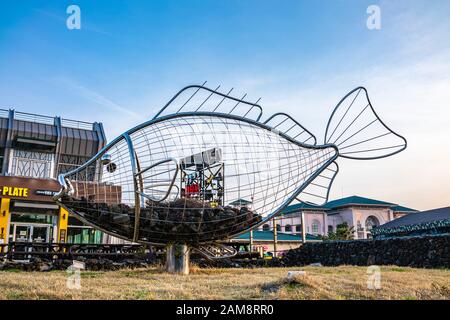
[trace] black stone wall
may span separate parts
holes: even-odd
[[[302,247],[288,251],[282,261],[285,266],[301,266],[313,263],[320,263],[327,266],[348,265],[357,265],[361,266],[374,265],[393,265],[425,268],[450,267],[450,235],[444,236],[437,236],[398,238],[379,240],[364,240],[311,243],[306,243]]]

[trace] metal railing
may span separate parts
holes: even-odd
[[[61,125],[64,127],[74,128],[78,129],[87,130],[93,130],[93,123],[85,122],[86,121],[81,121],[66,119],[61,119]]]
[[[14,114],[14,119],[17,120],[27,121],[36,123],[40,123],[45,124],[54,125],[54,119],[53,117],[35,114],[22,112],[15,111]]]
[[[84,244],[62,243],[48,243],[26,242],[11,242],[7,244],[0,244],[0,257],[10,261],[15,260],[27,260],[33,258],[38,258],[50,260],[65,259],[73,260],[80,257],[89,258],[106,258],[112,260],[119,260],[144,254],[146,247],[138,244]]]
[[[0,109],[0,118],[9,118],[9,110],[4,109]]]
[[[51,125],[55,125],[55,117],[48,116],[31,113],[15,111],[14,114],[14,119],[17,120],[25,121],[44,124]],[[93,123],[83,121],[67,119],[61,119],[61,126],[66,127],[87,130],[93,130]],[[6,109],[0,109],[0,118],[9,118],[9,114],[10,110]]]

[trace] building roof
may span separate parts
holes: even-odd
[[[284,214],[288,214],[294,212],[296,212],[300,210],[318,210],[322,211],[328,209],[324,206],[319,206],[307,203],[302,202],[288,206],[286,209],[284,209],[282,213]]]
[[[384,230],[395,228],[431,223],[446,220],[450,220],[450,207],[442,208],[420,212],[414,212],[399,218],[391,221],[376,228],[380,232]]]
[[[409,213],[418,212],[418,210],[402,206],[398,205],[394,206],[390,208],[395,212],[400,212]]]
[[[106,138],[102,124],[97,122],[93,123],[66,119],[59,117],[53,117],[16,111],[13,109],[6,110],[0,108],[0,149],[10,145],[13,149],[31,150],[36,149],[42,151],[56,153],[64,155],[61,160],[64,165],[74,162],[73,158],[76,157],[83,162],[95,155],[106,143]]]
[[[378,206],[391,207],[395,205],[395,204],[383,201],[372,199],[354,195],[349,197],[344,198],[331,201],[328,202],[325,206],[330,209],[333,209],[355,205],[374,206]]]
[[[265,231],[253,230],[253,241],[273,241],[274,235],[272,231]],[[302,241],[302,237],[301,234],[292,234],[277,232],[277,241]],[[249,240],[250,236],[249,232],[239,235],[232,239],[232,240],[236,241]],[[316,236],[309,234],[306,235],[306,240],[319,240]]]
[[[391,208],[395,212],[403,212],[408,213],[413,212],[417,212],[417,210],[409,208],[392,203],[355,195],[348,197],[327,202],[325,205],[317,206],[312,204],[304,203],[299,203],[288,206],[285,210],[283,210],[282,214],[287,214],[295,212],[302,210],[312,210],[329,211],[341,208],[352,206],[365,206],[384,207]]]

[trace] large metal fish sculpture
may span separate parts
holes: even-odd
[[[407,144],[405,139],[388,128],[375,112],[370,102],[366,89],[359,87],[350,92],[338,103],[329,120],[323,144],[318,144],[315,136],[298,122],[285,113],[277,113],[262,121],[262,109],[258,104],[230,96],[231,90],[225,94],[198,84],[181,89],[151,120],[127,131],[108,144],[95,156],[77,169],[60,175],[61,190],[54,198],[61,205],[84,222],[114,236],[131,241],[154,244],[183,243],[196,246],[230,238],[260,225],[279,214],[295,199],[308,203],[321,204],[327,201],[331,185],[338,171],[337,158],[362,159],[377,159],[393,155],[405,149]]]

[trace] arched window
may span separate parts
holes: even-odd
[[[317,219],[313,220],[312,225],[312,234],[319,234],[320,227],[320,223]]]
[[[292,232],[292,226],[288,224],[288,225],[285,226],[285,232]]]
[[[365,228],[367,232],[369,232],[373,229],[372,228],[380,225],[379,220],[374,216],[369,216],[366,220],[365,224]]]
[[[296,228],[296,232],[302,232],[302,228],[301,224],[297,225],[296,224],[295,230]]]
[[[268,224],[264,224],[263,227],[263,231],[270,231],[270,225]]]
[[[279,232],[281,232],[281,225],[280,224],[276,224],[276,230]]]
[[[372,228],[373,228],[380,225],[379,220],[374,216],[370,216],[366,219],[365,224],[365,229],[366,235],[365,233],[365,238],[372,238],[371,232]]]

